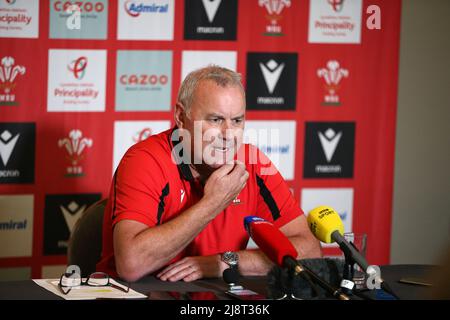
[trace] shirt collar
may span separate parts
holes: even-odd
[[[178,128],[176,125],[171,131],[168,138],[169,140],[169,145],[171,149],[173,160],[175,160],[180,174],[184,180],[190,181],[194,181],[195,179],[192,174],[189,164],[186,163],[182,160],[184,159],[183,154],[184,150],[182,148],[179,152],[175,152],[175,146],[182,142],[179,140]]]

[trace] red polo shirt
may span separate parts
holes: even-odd
[[[176,154],[174,147],[178,142],[171,139],[173,128],[138,143],[130,148],[123,157],[115,173],[111,187],[108,201],[105,211],[103,229],[103,246],[101,259],[97,266],[97,270],[106,272],[112,275],[117,275],[115,269],[113,243],[113,228],[119,221],[126,220],[138,221],[150,227],[154,227],[176,217],[201,199],[203,194],[203,186],[199,180],[193,178],[188,164],[178,164],[172,159],[179,160],[180,156]],[[240,155],[245,152],[245,163],[249,176],[246,185],[234,201],[202,230],[192,242],[174,259],[167,264],[172,263],[186,256],[200,256],[216,254],[228,251],[238,251],[246,248],[249,238],[243,224],[244,217],[251,215],[259,216],[274,223],[279,228],[303,213],[292,195],[285,181],[267,157],[255,147],[245,143],[239,150]]]

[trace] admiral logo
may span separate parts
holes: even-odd
[[[258,148],[262,153],[266,155],[275,166],[280,173],[286,180],[290,180],[294,179],[294,169],[296,130],[296,121],[258,121],[250,120],[246,122],[244,134],[244,142],[252,144]],[[267,170],[261,174],[275,174],[271,170]]]
[[[173,40],[174,26],[174,14],[175,0],[144,0],[138,1],[122,0],[118,0],[118,8],[117,39],[122,40]]]
[[[30,183],[34,182],[34,156],[35,144],[35,123],[0,123],[0,183]]]
[[[22,230],[27,228],[27,223],[28,223],[27,219],[19,221],[13,220],[11,218],[11,220],[4,222],[6,221],[0,221],[0,231],[5,230]]]
[[[329,60],[326,68],[322,68],[317,71],[317,76],[324,79],[325,83],[325,88],[327,91],[327,93],[324,97],[324,101],[321,105],[330,106],[339,106],[340,104],[339,96],[336,94],[340,87],[340,83],[343,78],[347,78],[349,76],[349,72],[347,69],[341,68],[339,62],[335,60]]]
[[[341,0],[310,0],[309,29],[309,33],[308,38],[310,43],[360,43],[362,11],[362,0],[345,1]]]
[[[355,125],[353,122],[320,123],[306,122],[304,164],[304,178],[311,178],[333,177],[337,178],[353,178],[354,147]]]
[[[39,20],[39,0],[22,0],[12,1],[2,0],[0,3],[0,38],[38,38]]]
[[[237,65],[237,51],[217,51],[183,50],[182,53],[182,62],[181,79],[184,80],[187,75],[191,72],[200,68],[205,67],[211,64],[218,64],[222,67],[227,68],[231,70],[236,71]]]
[[[169,4],[163,5],[159,5],[155,3],[150,4],[148,5],[141,2],[133,1],[129,0],[125,2],[124,7],[125,11],[132,17],[138,17],[143,13],[167,13],[169,8]]]
[[[33,195],[0,195],[0,243],[4,244],[0,248],[0,258],[26,257],[32,255],[33,225],[33,218],[34,214],[33,207],[34,200]]]
[[[283,18],[281,14],[284,8],[287,8],[291,6],[291,0],[259,0],[258,2],[259,6],[264,7],[268,14],[266,17],[270,24],[266,26],[266,32],[262,35],[271,36],[283,36],[282,28],[279,22]]]
[[[85,151],[93,145],[93,140],[88,138],[84,137],[80,130],[75,129],[70,131],[68,137],[58,140],[58,147],[65,149],[67,153],[66,158],[70,164],[66,169],[66,177],[77,177],[84,176],[83,168],[80,164],[84,158]]]
[[[189,0],[185,2],[185,39],[190,40],[236,40],[237,20],[237,0]]]
[[[293,53],[249,53],[247,65],[247,107],[251,110],[266,110],[270,109],[279,110],[295,110],[296,104],[297,63],[297,54]]]
[[[86,209],[101,198],[101,194],[76,194],[72,195],[47,195],[45,199],[44,220],[44,255],[66,254],[68,241],[76,223],[83,214]]]
[[[25,74],[26,70],[24,66],[16,64],[15,59],[10,56],[6,56],[1,59],[0,72],[0,106],[17,106],[16,96],[14,92],[17,85],[16,79]]]

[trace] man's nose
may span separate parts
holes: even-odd
[[[221,127],[221,138],[224,140],[232,140],[234,136],[233,134],[232,127],[232,121],[230,120],[224,120]]]

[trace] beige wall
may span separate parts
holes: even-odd
[[[391,264],[413,263],[418,264],[432,264],[450,248],[450,75],[450,0],[403,0],[401,31],[399,94],[398,103],[396,149],[391,256]]]

